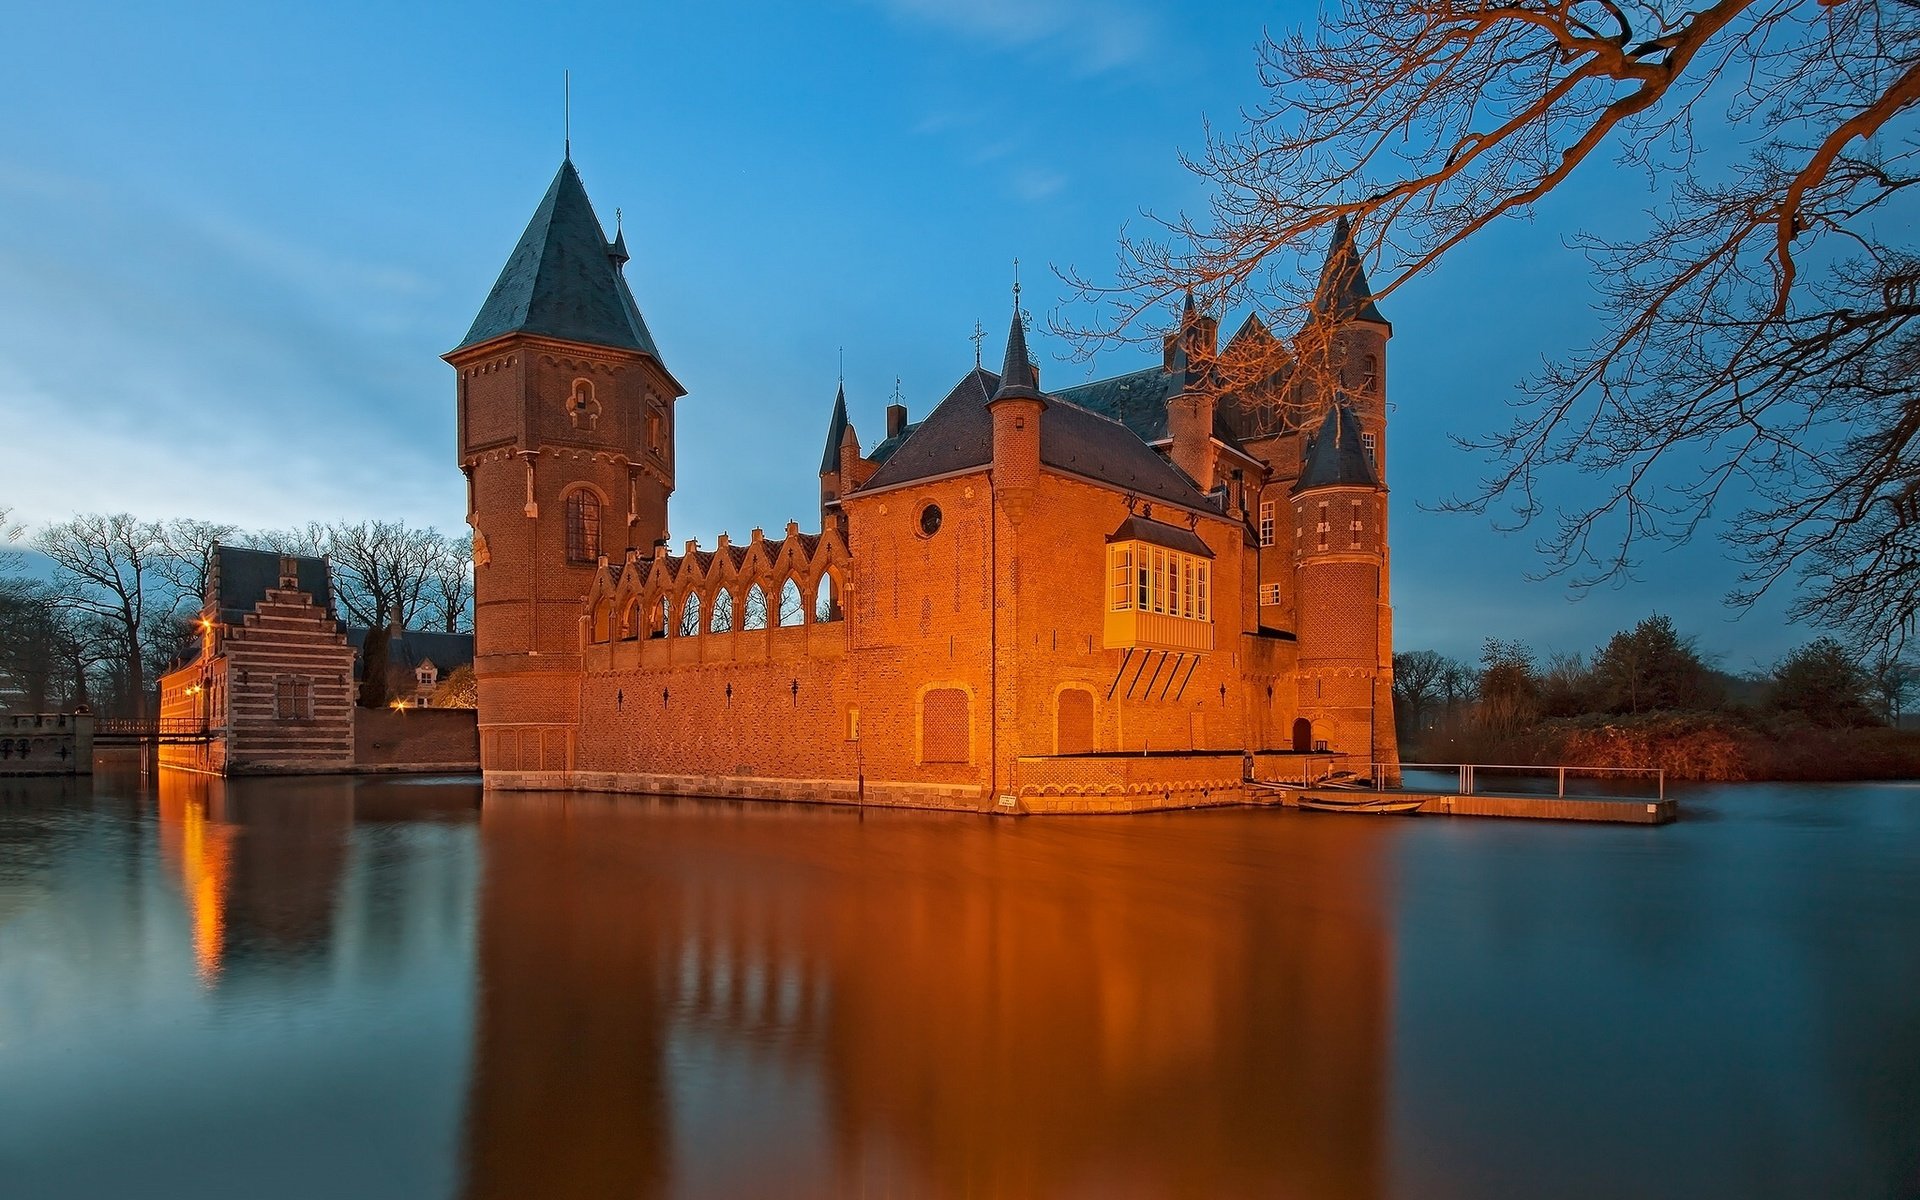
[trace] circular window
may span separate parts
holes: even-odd
[[[930,537],[937,533],[941,526],[942,520],[942,512],[936,504],[929,504],[920,511],[919,526],[922,536]]]

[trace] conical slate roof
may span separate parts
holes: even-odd
[[[992,395],[994,400],[1013,398],[1045,400],[1039,390],[1024,335],[1024,325],[1016,299],[998,390]]]
[[[1374,303],[1361,259],[1355,246],[1350,223],[1344,213],[1338,219],[1313,303],[1313,315],[1339,321],[1358,320],[1388,324]]]
[[[841,445],[849,426],[844,393],[844,383],[837,393],[830,422],[819,475],[835,474],[839,469]]]
[[[1330,409],[1320,428],[1310,442],[1300,476],[1291,490],[1296,493],[1323,487],[1346,486],[1377,486],[1377,475],[1365,448],[1357,415],[1351,407],[1342,403]]]
[[[527,333],[598,346],[644,352],[659,360],[659,352],[614,258],[625,253],[624,242],[610,247],[571,160],[564,161],[459,348],[484,342],[509,333]]]

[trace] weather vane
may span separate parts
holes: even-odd
[[[976,367],[981,366],[982,346],[986,333],[980,322],[976,320],[974,331],[970,338],[975,347],[976,361]]]
[[[893,390],[890,398],[893,404],[899,404],[903,402],[904,398],[901,383],[901,378],[897,376]]]

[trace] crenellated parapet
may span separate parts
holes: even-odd
[[[662,552],[646,558],[632,552],[619,565],[602,560],[586,599],[582,623],[585,644],[724,636],[739,632],[820,624],[843,620],[851,559],[840,532],[831,527],[821,533],[802,533],[796,522],[788,522],[782,537],[771,540],[757,527],[744,545],[722,533],[709,551],[690,539],[679,556]]]

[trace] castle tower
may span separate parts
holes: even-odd
[[[995,497],[1016,525],[1025,514],[1039,479],[1041,416],[1047,406],[1029,358],[1017,296],[999,386],[987,406],[992,418],[992,464]]]
[[[1315,394],[1302,397],[1306,404],[1304,421],[1310,427],[1326,409],[1339,401],[1351,405],[1359,421],[1363,448],[1368,451],[1376,477],[1385,479],[1386,351],[1393,330],[1376,306],[1347,217],[1338,220],[1316,290],[1308,323],[1302,335],[1303,383]]]
[[[667,503],[673,487],[674,403],[686,392],[666,369],[622,272],[629,257],[622,232],[609,244],[570,158],[560,168],[464,340],[444,358],[458,373],[458,442],[474,542],[476,660],[483,770],[490,775],[570,769],[578,720],[581,604],[601,559],[623,563],[630,552],[647,557],[667,536]]]
[[[1197,315],[1191,291],[1186,295],[1181,328],[1173,340],[1167,366],[1169,380],[1166,398],[1171,461],[1194,481],[1203,493],[1210,493],[1220,479],[1214,437],[1219,388],[1212,367],[1216,324]]]
[[[1325,742],[1336,751],[1360,755],[1385,766],[1389,779],[1398,779],[1398,752],[1392,710],[1392,637],[1386,530],[1387,494],[1361,439],[1362,422],[1354,407],[1340,403],[1330,410],[1310,441],[1300,477],[1291,490],[1298,625],[1299,715],[1309,726],[1296,731],[1296,741]]]

